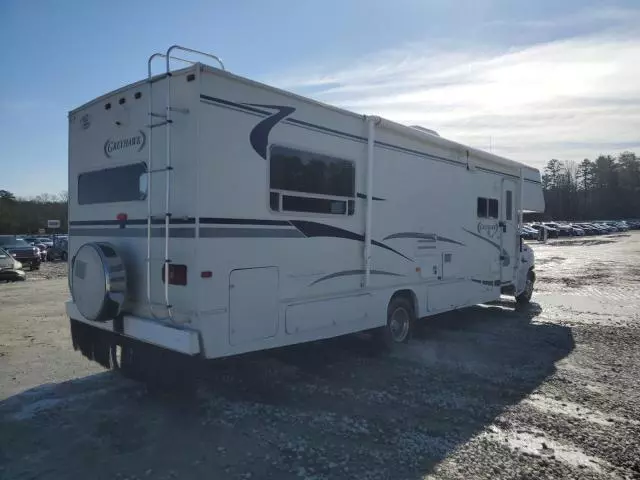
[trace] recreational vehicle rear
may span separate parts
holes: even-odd
[[[101,364],[144,376],[188,357],[215,358],[369,330],[385,343],[406,342],[417,318],[497,299],[508,290],[521,302],[529,302],[535,278],[533,252],[521,243],[518,230],[522,212],[544,210],[539,172],[534,168],[444,139],[431,131],[401,125],[378,117],[358,115],[231,74],[217,60],[218,68],[196,63],[177,71],[170,68],[174,51],[201,53],[175,46],[149,59],[149,77],[96,99],[69,113],[69,244],[71,300],[66,303],[74,347]],[[165,73],[153,76],[151,64],[161,58]]]

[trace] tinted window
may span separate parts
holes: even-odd
[[[507,190],[506,193],[506,220],[512,220],[513,218],[513,198],[512,200],[513,193],[511,190]]]
[[[355,185],[355,168],[352,162],[323,155],[279,146],[272,146],[270,152],[270,188],[274,189],[334,196],[354,197]]]
[[[499,203],[497,199],[490,199],[488,200],[489,210],[489,218],[499,218]]]
[[[477,202],[477,216],[480,218],[486,218],[488,214],[487,198],[478,197]]]
[[[93,204],[145,200],[146,196],[147,183],[146,165],[141,163],[130,165],[79,174],[78,179],[78,204]]]

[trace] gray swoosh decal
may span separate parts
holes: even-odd
[[[426,239],[436,241],[436,234],[427,234],[419,232],[399,232],[401,233],[396,233],[383,238],[383,241],[390,240],[388,239],[403,238]]]
[[[423,240],[438,241],[455,244],[461,246],[465,246],[464,244],[455,240],[435,234],[431,233],[411,232],[400,232],[398,233],[392,234],[384,238],[383,241],[391,239],[402,238],[407,238]]]
[[[331,279],[340,277],[358,275],[365,275],[365,269],[361,269],[359,270],[349,270],[338,272],[333,273],[316,280],[310,284],[310,286],[314,285],[320,282]],[[378,270],[371,270],[369,274],[376,275],[397,276],[401,277],[405,275],[395,273]]]

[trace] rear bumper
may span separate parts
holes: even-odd
[[[157,320],[148,319],[124,314],[123,321],[123,329],[122,333],[114,331],[114,321],[100,322],[95,322],[85,319],[78,310],[74,302],[70,300],[66,302],[66,311],[69,318],[95,328],[106,331],[116,336],[120,336],[137,340],[176,352],[194,356],[200,353],[200,344],[198,331],[179,328],[164,324]]]

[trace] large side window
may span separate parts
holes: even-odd
[[[277,211],[286,211],[320,213],[342,215],[353,215],[355,206],[355,164],[350,161],[315,153],[281,146],[273,145],[270,149],[270,209]]]
[[[145,163],[138,163],[134,164],[83,173],[78,176],[78,204],[95,204],[145,200],[147,190],[147,169]]]
[[[477,197],[477,214],[478,218],[493,218],[495,219],[499,218],[499,201],[496,199],[490,199],[482,197]]]
[[[507,190],[506,193],[506,197],[505,201],[506,205],[506,220],[512,220],[513,218],[513,193],[511,190]]]
[[[496,199],[488,199],[488,205],[489,209],[488,216],[489,218],[498,219],[499,217],[499,201]]]

